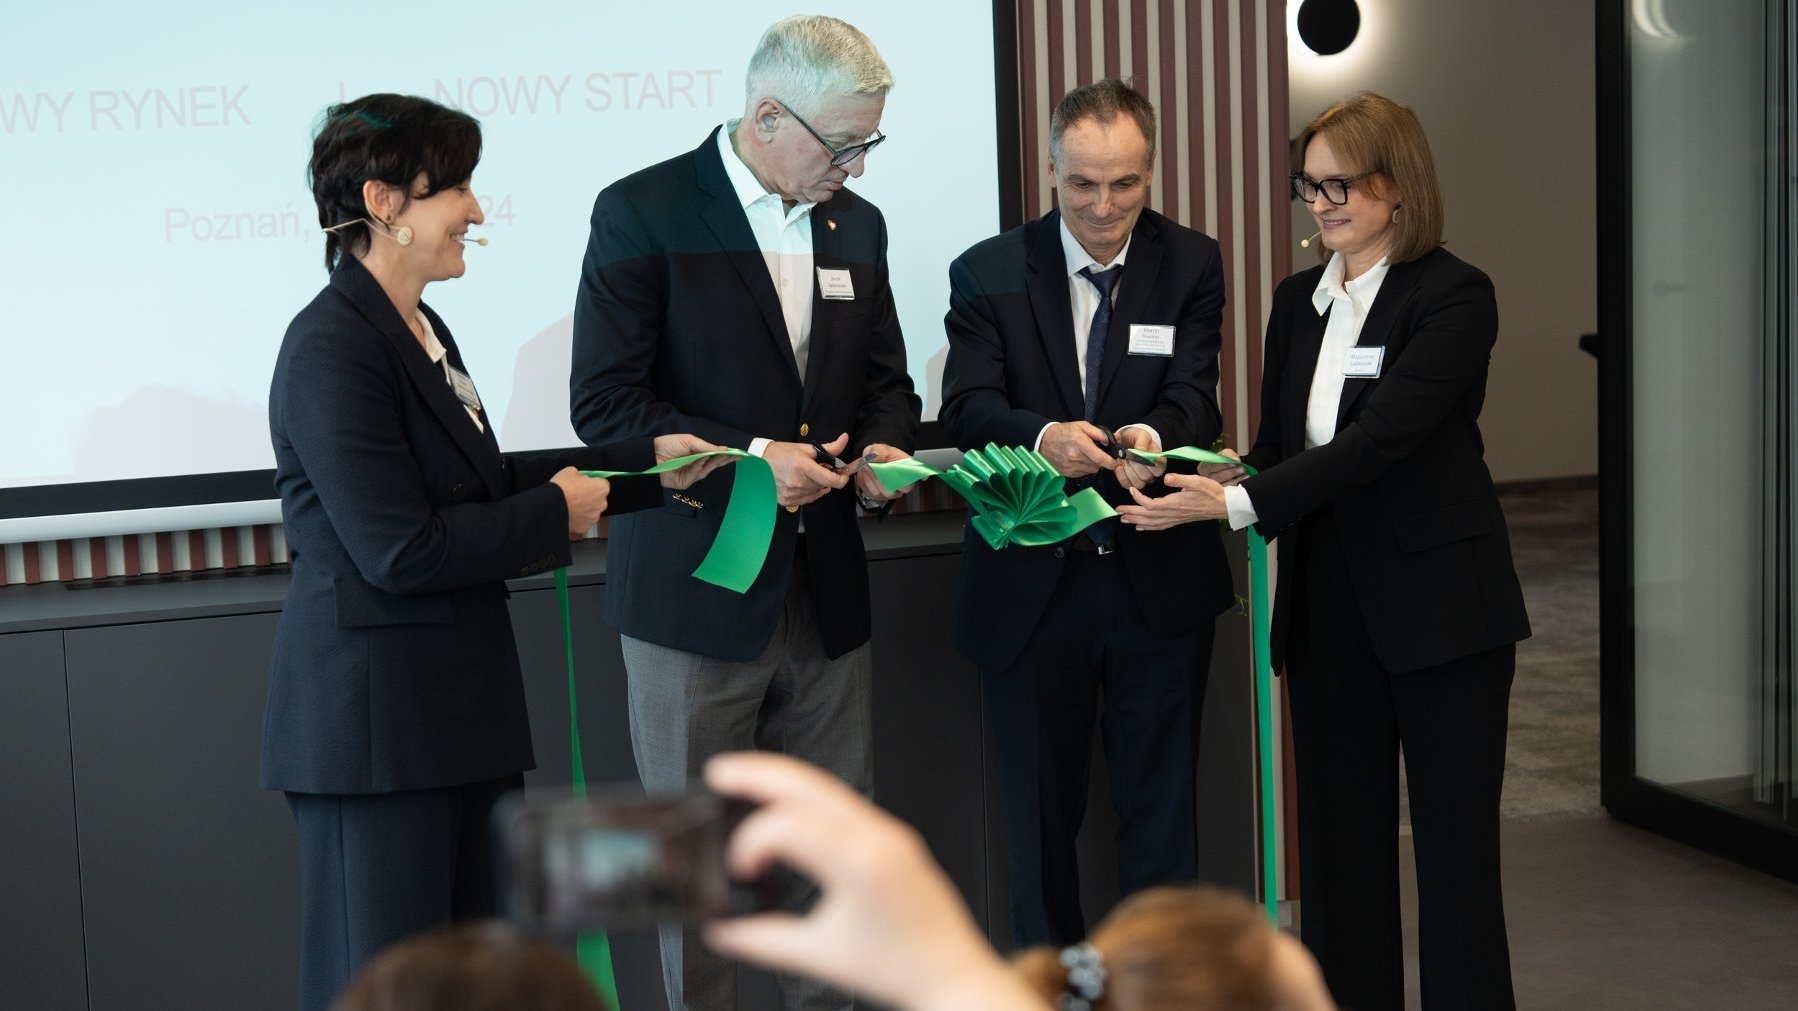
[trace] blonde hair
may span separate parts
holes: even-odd
[[[1163,887],[1144,891],[1122,902],[1093,932],[1089,942],[1098,951],[1105,974],[1104,993],[1090,1004],[1093,1011],[1207,1011],[1213,1009],[1260,1011],[1277,1007],[1280,997],[1274,970],[1274,934],[1257,908],[1233,893],[1212,887],[1183,888]],[[1068,971],[1055,948],[1035,947],[1015,955],[1012,965],[1026,983],[1052,1006],[1069,990]]]
[[[889,67],[869,38],[849,23],[825,15],[793,15],[767,28],[750,60],[746,77],[746,115],[752,114],[757,102],[764,97],[797,104],[801,109],[815,110],[826,98],[859,94],[884,96],[895,84]]]
[[[565,952],[544,942],[524,940],[503,923],[491,922],[451,928],[396,944],[370,962],[332,1006],[332,1011],[610,1011],[589,983],[576,963]]]
[[[1362,92],[1329,106],[1315,117],[1294,140],[1291,158],[1294,172],[1303,173],[1305,151],[1313,137],[1324,136],[1339,163],[1357,174],[1369,174],[1373,192],[1399,207],[1391,226],[1395,233],[1388,258],[1393,264],[1418,259],[1442,244],[1444,227],[1443,201],[1432,155],[1422,127],[1412,110],[1373,92]],[[1319,260],[1327,260],[1331,252],[1317,243]]]

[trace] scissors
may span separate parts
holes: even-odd
[[[854,474],[875,460],[876,455],[870,452],[848,463],[828,451],[818,442],[812,440],[810,444],[814,452],[814,458],[819,465],[845,476]]]
[[[1126,447],[1119,443],[1116,439],[1114,431],[1106,426],[1094,423],[1104,436],[1104,442],[1100,444],[1100,449],[1115,459],[1124,460],[1128,458],[1128,451]]]

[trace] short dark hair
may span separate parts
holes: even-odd
[[[329,107],[314,135],[308,179],[317,207],[321,229],[345,226],[326,233],[325,260],[327,270],[334,269],[346,251],[357,255],[367,248],[369,238],[363,189],[365,181],[377,180],[405,191],[407,199],[428,197],[467,181],[479,160],[482,141],[479,122],[469,115],[422,98],[393,94],[373,94]],[[412,193],[413,183],[421,174],[426,181],[423,193]]]
[[[1153,162],[1156,149],[1156,112],[1147,97],[1122,80],[1112,78],[1102,80],[1073,89],[1063,96],[1053,111],[1050,124],[1049,143],[1050,156],[1058,162],[1062,136],[1071,125],[1091,118],[1101,124],[1109,124],[1121,114],[1132,116],[1147,142],[1147,160]]]

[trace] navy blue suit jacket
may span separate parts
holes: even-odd
[[[291,323],[281,347],[270,388],[270,427],[293,575],[276,635],[264,725],[260,782],[266,788],[312,793],[370,793],[440,787],[497,778],[534,766],[520,668],[507,609],[505,581],[569,564],[565,497],[548,479],[563,466],[640,470],[654,463],[649,441],[532,460],[501,455],[491,425],[478,429],[376,280],[355,258],[346,256],[322,291]],[[614,480],[607,513],[661,502],[654,477]],[[436,312],[420,304],[456,368],[466,370],[453,337]]]
[[[571,410],[574,428],[587,443],[689,431],[713,442],[747,450],[753,438],[824,442],[848,432],[850,454],[873,442],[912,450],[921,406],[907,372],[905,350],[888,280],[885,221],[877,208],[845,188],[811,210],[814,266],[849,271],[854,299],[829,301],[814,293],[808,366],[800,377],[770,273],[719,155],[716,131],[698,149],[623,178],[597,195],[574,316]],[[742,595],[690,577],[715,538],[738,469],[726,466],[664,508],[620,519],[609,526],[606,619],[627,635],[676,649],[739,662],[756,658],[770,641],[788,582],[801,515],[780,510],[766,564],[756,582]],[[868,640],[871,626],[866,564],[852,484],[802,508],[810,583],[826,654],[835,658]]]
[[[942,422],[951,440],[963,450],[994,444],[1031,447],[1047,423],[1079,420],[1085,415],[1058,210],[976,245],[951,264]],[[1186,445],[1210,447],[1222,431],[1216,396],[1224,281],[1217,242],[1146,209],[1134,229],[1106,338],[1096,421],[1113,428],[1144,422],[1157,430],[1166,449]],[[957,608],[957,646],[985,670],[1003,670],[1015,658],[1045,609],[1067,559],[1061,546],[990,548],[970,527],[965,535],[961,588]],[[1150,624],[1171,636],[1188,633],[1230,606],[1235,596],[1216,524],[1191,524],[1148,534],[1119,523],[1115,539],[1139,608]],[[1176,330],[1172,356],[1128,354],[1131,324],[1173,325]],[[1117,480],[1106,475],[1097,486],[1113,505],[1132,501]]]
[[[1282,664],[1290,633],[1291,592],[1303,543],[1297,521],[1317,509],[1332,508],[1370,639],[1384,667],[1401,672],[1432,666],[1529,637],[1530,629],[1509,546],[1508,530],[1484,457],[1478,422],[1499,321],[1493,287],[1486,274],[1439,248],[1416,260],[1391,265],[1362,327],[1357,345],[1385,347],[1379,377],[1345,379],[1332,442],[1304,449],[1305,413],[1327,319],[1317,313],[1311,299],[1325,268],[1321,265],[1289,277],[1276,289],[1265,343],[1261,427],[1246,460],[1263,472],[1244,481],[1264,537],[1279,539],[1277,593],[1272,625],[1273,661]]]

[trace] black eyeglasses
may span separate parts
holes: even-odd
[[[788,103],[779,102],[790,116],[812,135],[830,154],[830,165],[835,166],[842,166],[853,160],[858,156],[866,154],[888,138],[877,129],[872,137],[864,141],[839,148],[831,144],[794,111]]]
[[[1339,205],[1347,204],[1349,185],[1374,173],[1369,172],[1345,178],[1336,177],[1319,180],[1313,180],[1301,173],[1294,173],[1290,178],[1291,189],[1295,197],[1307,203],[1313,203],[1321,193],[1330,204]]]

